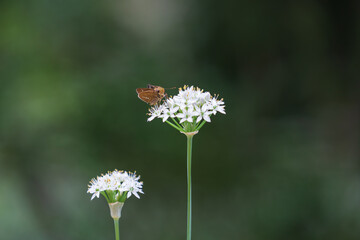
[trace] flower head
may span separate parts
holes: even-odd
[[[156,105],[149,110],[150,111],[148,121],[151,121],[156,118],[160,118],[182,132],[187,132],[198,131],[203,126],[205,122],[211,122],[211,116],[214,115],[218,112],[225,114],[225,107],[223,99],[218,100],[218,96],[211,96],[210,92],[205,92],[198,88],[185,86],[179,89],[179,93],[175,96],[169,98],[160,105]],[[170,117],[174,122],[168,122]]]
[[[113,172],[109,172],[91,180],[88,189],[88,193],[92,194],[91,200],[96,197],[99,198],[100,194],[101,194],[106,198],[108,202],[123,202],[133,194],[138,198],[140,198],[139,193],[143,194],[142,187],[143,183],[138,181],[140,178],[140,176],[136,176],[134,173],[123,171],[114,170]]]

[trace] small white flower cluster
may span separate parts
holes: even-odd
[[[125,192],[127,192],[127,198],[129,198],[132,194],[139,198],[138,192],[143,194],[142,188],[143,182],[138,181],[140,177],[135,175],[135,173],[128,172],[115,170],[104,175],[98,176],[95,180],[95,178],[90,181],[90,184],[87,192],[92,194],[91,201],[95,196],[99,198],[101,192],[110,190],[111,191],[115,191],[118,196],[122,195]]]
[[[225,107],[223,99],[218,100],[216,95],[214,98],[209,92],[205,92],[198,88],[184,86],[184,88],[179,88],[179,94],[171,98],[169,98],[162,104],[158,106],[153,107],[148,111],[150,111],[148,121],[151,121],[155,118],[162,118],[163,122],[167,121],[169,117],[170,118],[177,118],[180,123],[187,122],[192,123],[194,122],[199,123],[203,118],[206,122],[210,122],[210,116],[214,115],[218,112],[225,114]]]

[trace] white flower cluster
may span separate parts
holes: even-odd
[[[135,173],[128,172],[115,170],[104,175],[98,176],[95,180],[95,178],[90,181],[90,184],[87,192],[92,194],[91,201],[95,196],[99,198],[101,192],[110,190],[111,191],[115,191],[118,196],[122,195],[125,192],[127,192],[127,198],[129,198],[132,194],[139,198],[138,192],[143,194],[142,188],[143,182],[138,181],[140,177],[135,175]]]
[[[210,116],[214,115],[218,112],[225,114],[225,107],[224,103],[222,99],[218,100],[216,95],[214,98],[209,92],[205,92],[198,88],[184,86],[184,88],[179,88],[179,94],[173,97],[169,98],[162,104],[158,106],[153,107],[148,111],[150,111],[148,121],[151,121],[155,118],[162,118],[163,122],[167,121],[169,117],[170,118],[177,118],[180,123],[187,122],[193,123],[194,122],[199,123],[203,118],[206,122],[210,122]]]

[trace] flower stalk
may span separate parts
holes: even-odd
[[[191,240],[191,236],[192,216],[192,190],[191,173],[191,169],[192,149],[192,143],[193,137],[194,135],[187,134],[187,240]]]
[[[114,217],[114,222],[115,234],[115,238],[116,240],[120,240],[119,227],[119,219],[115,219]]]

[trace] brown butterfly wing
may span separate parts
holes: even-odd
[[[137,88],[136,90],[137,94],[147,91],[153,91],[153,89],[147,88]]]
[[[159,100],[158,94],[152,89],[145,89],[141,90],[137,89],[138,95],[139,98],[143,101],[151,105],[155,105]]]
[[[152,105],[154,105],[161,101],[161,97],[160,97],[157,95],[156,95],[149,104]]]

